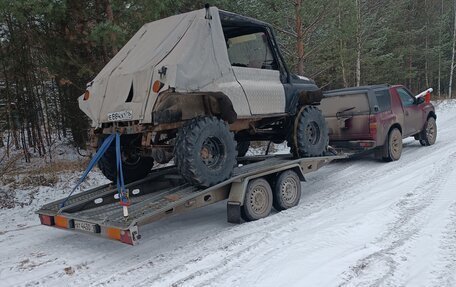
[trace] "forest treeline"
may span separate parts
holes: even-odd
[[[166,0],[0,0],[0,139],[0,145],[8,144],[7,153],[12,149],[23,150],[26,160],[32,150],[40,155],[48,155],[54,144],[63,138],[69,139],[77,146],[84,146],[89,126],[88,120],[78,108],[77,99],[84,92],[86,83],[92,79],[134,33],[145,23],[175,14],[201,8],[207,2],[220,8],[256,18],[271,23],[274,27],[290,70],[315,79],[318,85],[326,89],[379,83],[406,84],[414,93],[433,86],[436,95],[451,95],[451,90],[454,66],[454,43],[456,30],[454,0],[216,0],[212,1]]]

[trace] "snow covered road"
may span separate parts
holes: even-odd
[[[333,163],[309,176],[303,186],[303,195],[299,206],[258,221],[236,225],[226,223],[225,202],[149,225],[140,230],[143,238],[138,246],[133,247],[111,241],[82,234],[75,234],[39,225],[38,217],[32,212],[54,196],[62,197],[62,193],[48,189],[40,190],[31,206],[0,210],[0,286],[160,286],[456,286],[456,102],[444,102],[438,106],[438,138],[435,146],[423,147],[412,139],[405,140],[402,157],[398,162],[384,163],[369,157]]]

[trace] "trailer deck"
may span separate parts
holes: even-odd
[[[179,174],[174,166],[152,170],[148,177],[125,186],[130,192],[131,204],[128,208],[129,213],[128,217],[124,217],[119,201],[117,187],[113,184],[106,184],[71,196],[66,202],[66,206],[60,209],[60,205],[66,199],[61,199],[45,205],[36,212],[39,216],[42,224],[70,230],[84,232],[120,241],[134,246],[140,238],[138,227],[161,219],[165,217],[184,212],[228,199],[227,208],[228,222],[241,223],[241,208],[244,198],[245,189],[249,180],[278,173],[285,170],[295,170],[303,181],[304,175],[315,170],[335,159],[343,158],[346,156],[331,156],[296,159],[291,159],[290,155],[282,155],[278,156],[267,156],[245,157],[238,160],[240,166],[236,167],[231,178],[214,186],[207,188],[200,188],[187,184]]]

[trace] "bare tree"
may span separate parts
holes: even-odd
[[[452,89],[453,77],[455,65],[455,61],[456,45],[456,0],[454,0],[454,22],[452,48],[452,56],[450,68],[449,88],[448,94],[448,98],[451,98],[452,96]]]

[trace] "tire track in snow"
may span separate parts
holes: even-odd
[[[399,161],[391,164],[395,164],[401,167],[389,169],[386,173],[371,166],[367,171],[360,174],[358,169],[355,168],[353,172],[347,175],[337,176],[332,179],[333,184],[327,189],[314,192],[318,194],[318,199],[309,202],[305,202],[297,207],[282,213],[262,220],[261,226],[258,226],[259,222],[248,224],[255,226],[251,233],[243,234],[232,239],[226,238],[233,242],[246,240],[255,232],[262,232],[265,230],[278,230],[279,233],[283,233],[283,229],[293,226],[300,220],[305,221],[308,217],[333,206],[365,190],[367,186],[376,184],[375,181],[381,180],[381,176],[386,176],[397,173],[407,163]],[[160,278],[189,269],[187,265],[199,265],[207,256],[202,257],[198,254],[203,254],[217,252],[219,242],[210,246],[204,250],[200,250],[199,244],[188,244],[181,247],[180,250],[198,250],[190,254],[186,254],[186,257],[198,258],[198,260],[192,260],[182,263],[178,252],[172,254],[168,254],[167,258],[178,259],[165,263],[172,268],[161,271],[161,276],[149,278],[142,282],[136,282],[141,285],[150,285],[155,282]],[[176,280],[178,286],[207,273],[203,270],[199,270],[190,274],[184,274],[182,278]],[[224,233],[235,233],[242,230],[243,226],[238,226],[225,232],[223,230],[217,234],[209,235],[201,240],[203,242],[214,240],[213,237],[226,237]],[[152,259],[138,264],[133,269],[134,274],[142,271],[141,265],[147,266],[156,260]],[[285,225],[281,222],[274,224],[275,220],[271,220],[271,218],[282,217],[286,216],[288,224]],[[114,280],[115,275],[98,282],[97,284],[103,285]],[[209,269],[213,272],[218,269],[223,268],[225,264],[221,263]],[[234,255],[233,262],[240,259]],[[316,185],[321,185],[321,181],[317,180]],[[345,165],[352,166],[349,161]],[[358,173],[360,177],[352,176]],[[379,163],[380,167],[385,164]],[[372,178],[376,179],[373,183]],[[304,196],[303,201],[306,200]],[[356,187],[355,189],[350,187]]]
[[[424,211],[430,206],[441,191],[440,187],[445,184],[448,179],[448,175],[453,171],[448,168],[448,164],[452,163],[456,158],[456,152],[453,152],[445,161],[438,163],[439,167],[433,170],[432,174],[426,177],[423,184],[414,189],[412,193],[407,193],[396,205],[397,220],[391,224],[388,230],[383,234],[379,238],[374,244],[384,246],[382,249],[363,258],[355,265],[350,267],[348,271],[344,275],[346,281],[338,286],[378,286],[386,282],[393,277],[398,262],[393,258],[396,253],[395,250],[404,245],[407,241],[412,240],[415,235],[420,232],[425,216],[421,216]],[[375,268],[377,272],[372,272]]]
[[[215,274],[201,284],[203,286],[214,282],[215,278],[219,277],[223,270],[231,269],[233,264],[237,266],[242,265],[240,262],[244,258],[236,253],[235,260],[231,260],[227,262],[222,262],[210,268],[206,268],[202,270],[199,270],[187,276],[176,281],[174,285],[178,286],[185,285],[196,278],[200,277],[201,275],[210,273]],[[275,233],[282,234],[287,234],[282,231],[291,226],[299,225],[299,221],[305,221],[307,216],[313,215],[323,209],[318,207],[318,210],[305,210],[302,205],[296,208],[288,211],[293,211],[297,216],[290,214],[286,217],[293,219],[288,220],[288,224],[285,226],[281,223],[277,225],[262,225],[262,230],[275,230],[275,232],[270,232],[270,237],[277,237]],[[357,186],[356,190],[343,193],[336,193],[331,197],[323,196],[319,197],[325,199],[318,205],[319,207],[324,206],[323,210],[341,202],[355,194],[364,189],[366,185],[373,184],[367,180],[374,174],[377,173],[376,169],[371,169],[369,175],[365,175],[366,178]],[[345,182],[344,187],[339,186],[332,189],[333,191],[337,190],[341,191],[346,189],[350,186],[352,186],[352,180]],[[262,242],[262,246],[267,246],[270,240]],[[147,280],[143,285],[149,285],[152,281]],[[393,169],[388,171],[388,173],[395,173],[395,169]],[[231,263],[237,261],[229,266],[225,263]],[[257,257],[262,255],[261,251],[260,254],[256,253]],[[313,201],[311,205],[317,205]],[[300,217],[301,215],[301,219],[297,219]]]
[[[430,273],[435,276],[434,281],[433,279],[434,286],[446,286],[450,287],[456,285],[456,203],[453,203],[450,208],[450,216],[447,224],[444,229],[442,239],[439,247],[440,251],[443,256],[438,263]]]

